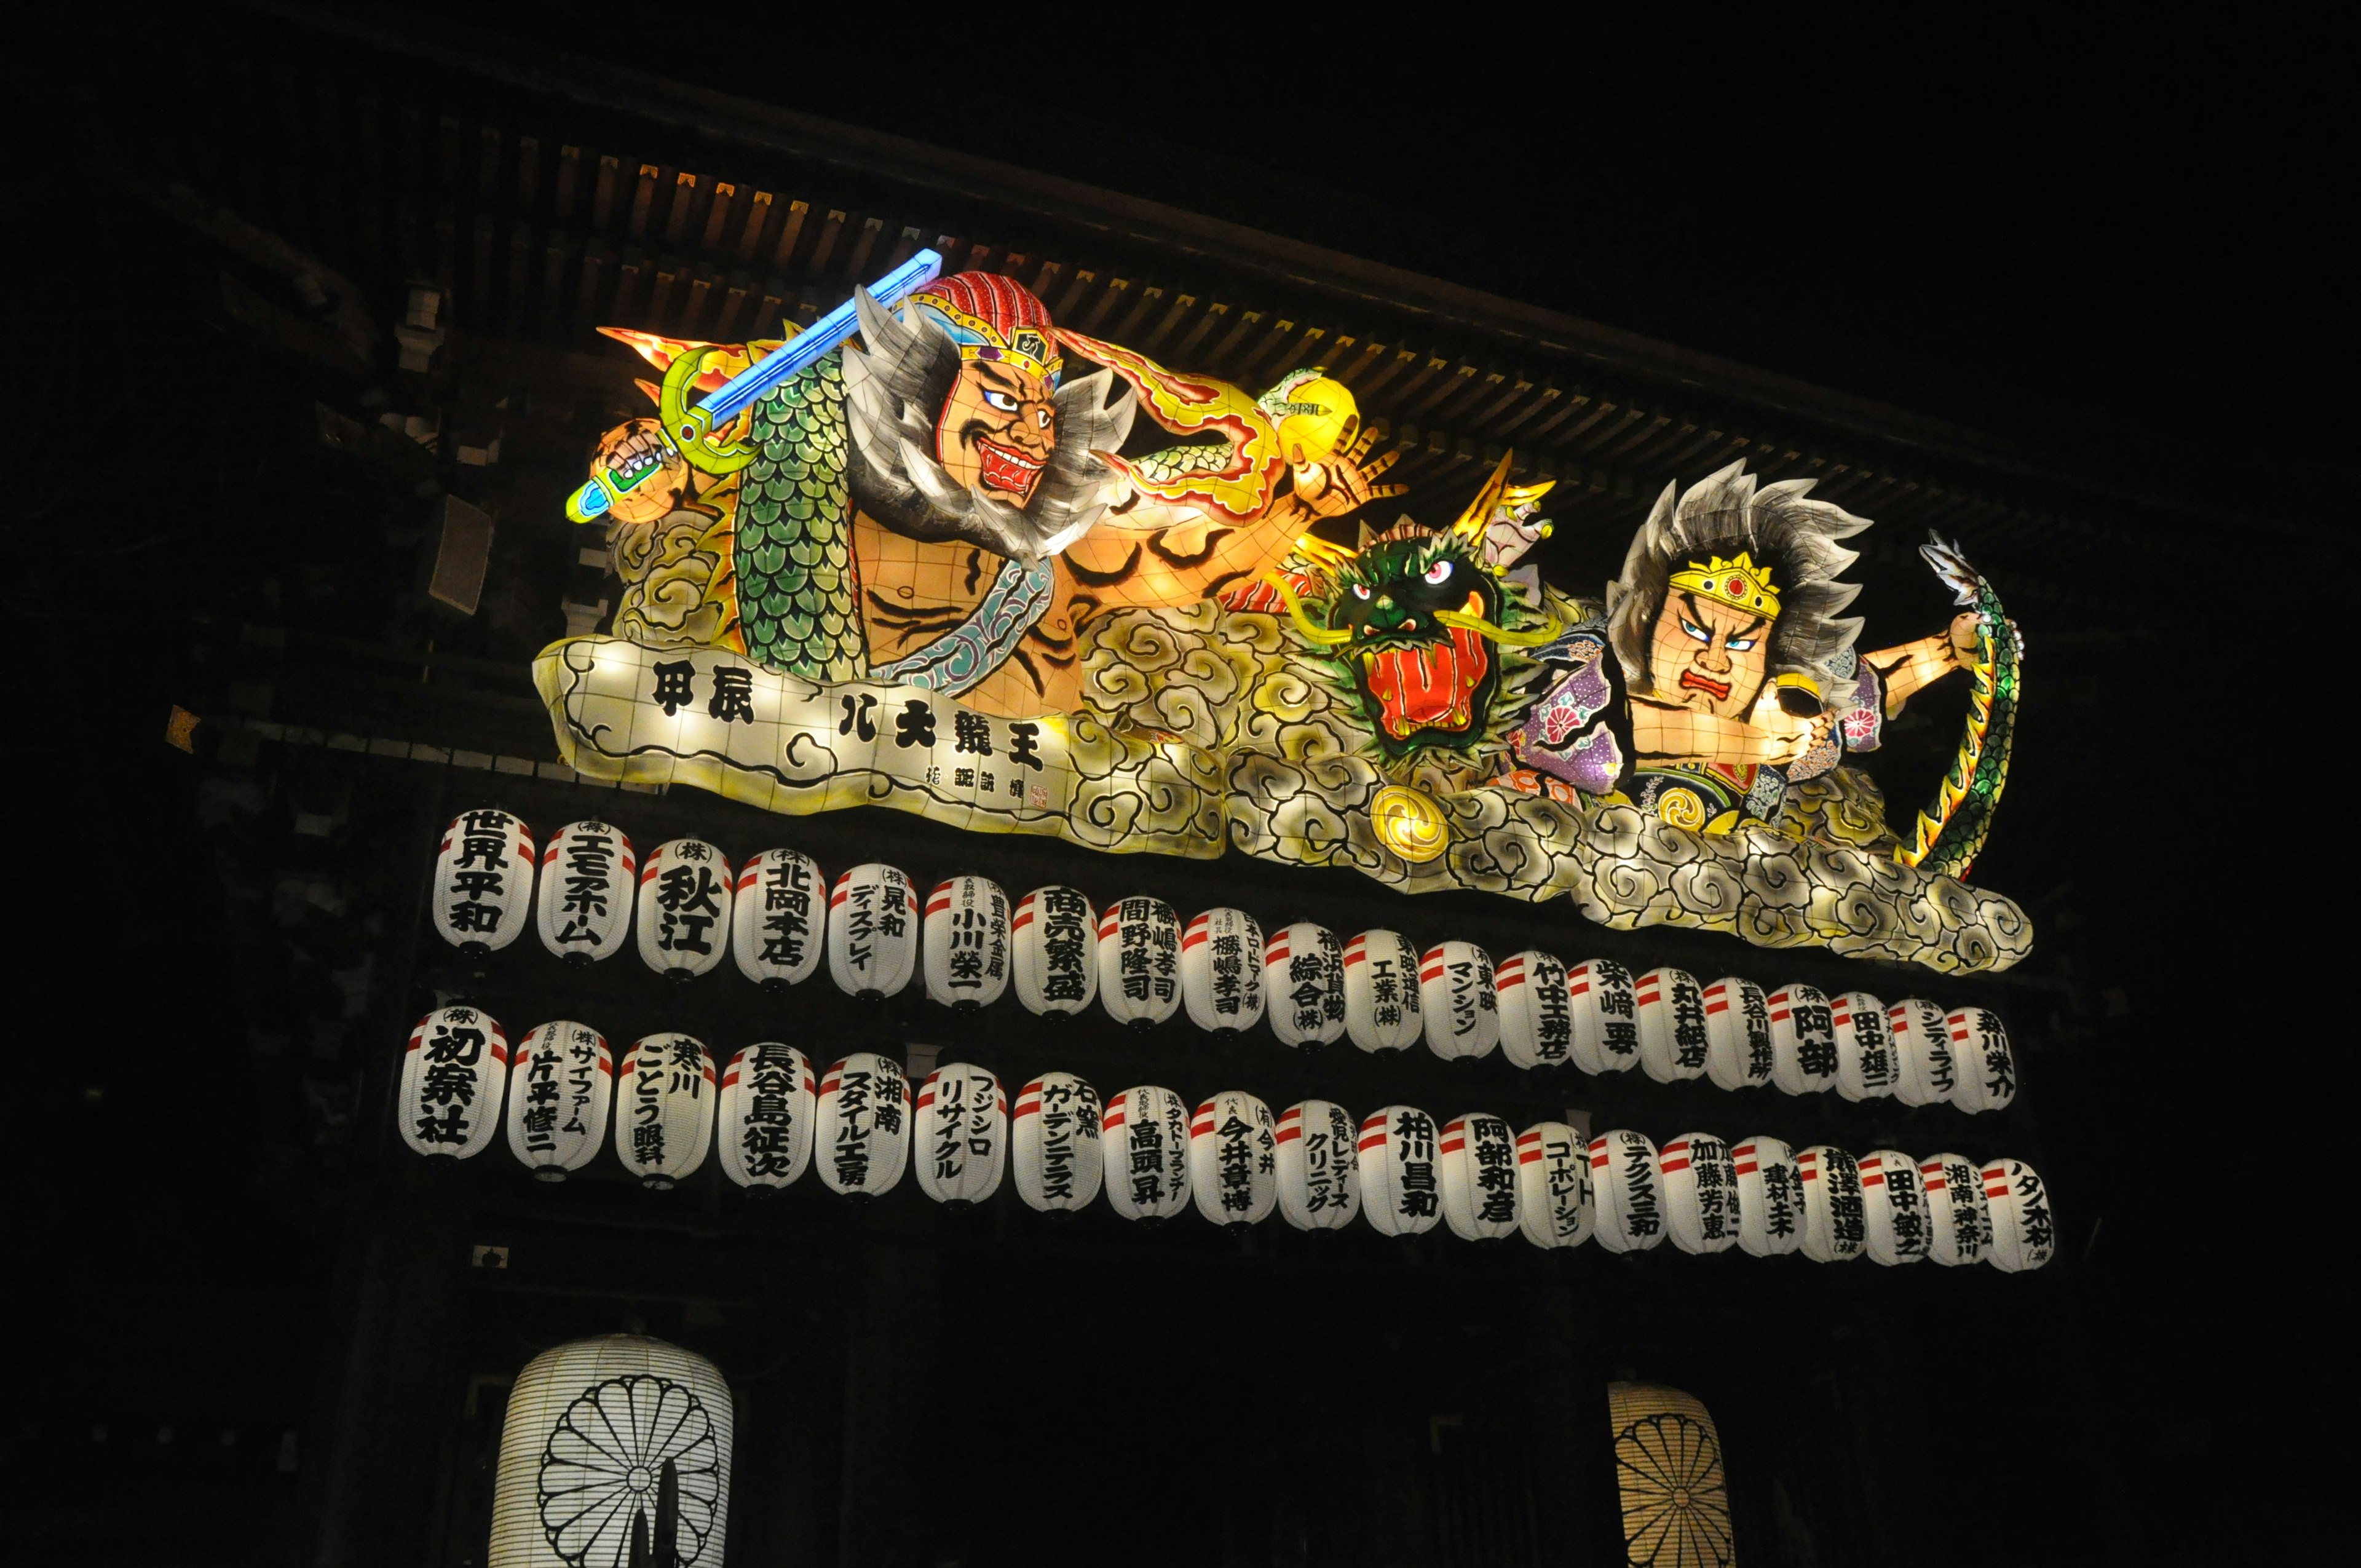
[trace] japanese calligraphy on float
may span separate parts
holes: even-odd
[[[1273,1036],[1289,1047],[1301,1047],[1331,1045],[1345,1035],[1347,1020],[1344,947],[1333,932],[1313,923],[1294,923],[1268,937],[1263,953],[1263,978],[1268,1016]]]
[[[502,810],[484,808],[464,812],[445,828],[434,867],[432,898],[434,926],[443,938],[473,958],[508,947],[523,931],[533,912],[534,848],[532,834],[521,818]]]
[[[1097,917],[1088,899],[1074,888],[1054,885],[1033,890],[1019,903],[1011,919],[1015,987],[1020,1004],[1036,1015],[1071,1016],[1087,1010],[1095,999],[1097,988],[1096,936]]]
[[[1192,1120],[1184,1101],[1170,1090],[1153,1085],[1134,1087],[1118,1092],[1106,1102],[1101,1120],[1107,1199],[1115,1212],[1126,1220],[1154,1222],[1177,1216],[1190,1201],[1189,1151]]]
[[[1360,1211],[1356,1124],[1342,1107],[1327,1101],[1306,1100],[1280,1113],[1274,1135],[1279,1206],[1289,1224],[1301,1231],[1334,1231],[1350,1224]]]
[[[489,1568],[607,1568],[642,1560],[714,1568],[724,1560],[733,1430],[731,1394],[712,1363],[660,1340],[620,1334],[564,1343],[528,1363],[511,1391],[504,1410],[494,1485]]]
[[[720,1077],[717,1140],[722,1168],[730,1181],[741,1188],[770,1190],[789,1187],[804,1175],[811,1161],[817,1116],[817,1080],[803,1052],[776,1042],[763,1042],[739,1049],[730,1059]]]
[[[1423,1234],[1441,1219],[1437,1127],[1433,1117],[1413,1106],[1389,1104],[1364,1119],[1356,1145],[1365,1218],[1381,1234],[1391,1236]]]
[[[1224,907],[1202,913],[1191,920],[1181,936],[1180,966],[1184,1003],[1190,1020],[1200,1029],[1219,1036],[1234,1036],[1254,1027],[1264,1016],[1264,937],[1257,921],[1240,910]]]
[[[511,1155],[542,1179],[556,1181],[589,1165],[599,1153],[607,1135],[614,1069],[609,1045],[596,1030],[575,1021],[559,1021],[537,1025],[519,1042],[510,1068],[508,1136]]]
[[[1438,1163],[1444,1216],[1453,1234],[1464,1240],[1483,1241],[1501,1239],[1518,1229],[1515,1138],[1507,1121],[1479,1113],[1455,1117],[1443,1127],[1438,1146]]]
[[[734,887],[730,948],[741,973],[755,983],[775,990],[802,983],[815,972],[822,953],[828,905],[828,884],[817,863],[808,857],[788,849],[773,849],[752,857],[741,869]]]
[[[552,835],[544,851],[536,908],[537,929],[544,948],[572,964],[585,965],[612,957],[631,933],[637,864],[631,841],[620,828],[592,819],[568,824]]]
[[[890,1192],[904,1176],[909,1158],[911,1097],[907,1079],[900,1064],[874,1052],[855,1052],[829,1067],[820,1081],[817,1100],[816,1154],[823,1184],[840,1195],[866,1199]]]
[[[1011,961],[1010,910],[1005,894],[987,878],[972,874],[953,877],[939,884],[928,897],[921,943],[927,995],[933,1003],[961,1010],[981,1008],[997,1001],[1008,983]]]
[[[906,986],[917,965],[921,938],[919,908],[914,885],[903,870],[873,861],[851,869],[840,875],[830,892],[825,945],[831,978],[844,993],[870,1001],[895,995]]]
[[[1053,1071],[1029,1081],[1020,1091],[1012,1113],[1011,1156],[1015,1183],[1021,1201],[1029,1208],[1045,1212],[1074,1212],[1088,1207],[1097,1197],[1106,1172],[1102,1153],[1102,1109],[1097,1094],[1088,1082],[1071,1073]]]
[[[508,1064],[507,1042],[498,1024],[476,1007],[452,1004],[429,1013],[412,1031],[403,1058],[398,1091],[398,1124],[402,1140],[415,1153],[467,1160],[484,1150],[498,1127]]]
[[[625,1168],[650,1189],[664,1190],[697,1173],[710,1149],[717,1109],[716,1071],[711,1053],[701,1042],[684,1033],[667,1032],[643,1037],[626,1054],[617,1090],[617,1153]]]
[[[1588,1146],[1570,1125],[1556,1122],[1543,1122],[1523,1131],[1516,1140],[1518,1168],[1518,1217],[1520,1229],[1529,1243],[1544,1250],[1568,1249],[1589,1240],[1596,1225]]]
[[[1188,1154],[1189,1185],[1199,1212],[1208,1222],[1238,1231],[1266,1220],[1278,1200],[1275,1120],[1266,1102],[1243,1091],[1222,1091],[1200,1105],[1191,1120]]]
[[[1729,467],[1667,482],[1606,584],[1553,584],[1526,557],[1545,533],[1546,483],[1518,483],[1513,452],[1469,487],[1403,500],[1346,386],[1307,366],[1258,389],[1230,385],[1061,326],[1022,283],[919,255],[788,339],[716,344],[609,329],[656,372],[649,410],[602,438],[567,515],[603,532],[622,584],[608,629],[550,645],[534,666],[565,762],[592,780],[694,786],[793,816],[877,804],[973,831],[1043,835],[1107,850],[1345,867],[1407,892],[1466,888],[1532,903],[1566,898],[1585,917],[1623,929],[1663,923],[1961,971],[2006,968],[2030,949],[2030,927],[2015,903],[1962,881],[1989,834],[2006,774],[2020,693],[2020,641],[1996,591],[1957,544],[1931,539],[1918,552],[1957,604],[1948,625],[1894,641],[1868,636],[1848,574],[1869,521],[1812,496],[1813,481]],[[1894,817],[1854,759],[1931,684],[1965,684],[1968,711],[1948,772],[1924,809]]]
[[[730,943],[734,896],[730,866],[719,850],[699,839],[678,839],[661,845],[642,865],[635,924],[638,951],[648,968],[679,981],[707,974],[718,966]]]
[[[928,1199],[950,1208],[965,1208],[989,1199],[1000,1188],[1005,1170],[1008,1138],[1008,1106],[998,1079],[985,1069],[954,1061],[937,1068],[923,1082],[915,1101],[914,1155],[919,1186]]]

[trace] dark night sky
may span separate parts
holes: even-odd
[[[1948,16],[1898,33],[1889,14],[1795,23],[1759,8],[1686,29],[1583,11],[1552,23],[1476,22],[1477,7],[1325,12],[1310,27],[1257,7],[1224,60],[1214,15],[1170,9],[1154,27],[1108,29],[1037,11],[1038,42],[974,7],[904,12],[834,36],[786,6],[719,33],[703,60],[679,40],[701,26],[611,5],[511,4],[495,12],[516,39],[612,54],[699,84],[972,151],[1433,274],[2026,441],[2158,490],[2180,486],[2327,532],[2312,502],[2351,493],[2350,259],[2333,214],[2349,203],[2348,49],[2326,7],[2174,27],[2149,9],[2099,18]],[[2103,1123],[2111,1147],[2153,1151],[2193,1191],[2192,1164],[2228,1140],[2298,1150],[2259,1230],[2232,1231],[2242,1211],[2218,1190],[2191,1200],[2206,1261],[2168,1219],[2128,1217],[2115,1275],[2092,1286],[2092,1342],[2143,1420],[2184,1401],[2226,1434],[2256,1385],[2316,1386],[2311,1360],[2334,1317],[2299,1250],[2351,1236],[2350,1221],[2323,1216],[2350,1178],[2307,1179],[2352,1074],[2323,1063],[2338,1030],[2307,1009],[2332,972],[2299,949],[2330,934],[2320,851],[2290,827],[2348,817],[2313,768],[2248,765],[2188,784],[2192,729],[2235,734],[2254,756],[2348,701],[2279,671],[2241,685],[2192,585],[2177,585],[2159,610],[2167,652],[2120,674],[2139,685],[2109,744],[2140,745],[2186,810],[2114,817],[2123,754],[2053,750],[2042,801],[2080,800],[2125,882],[2084,897],[2104,931],[2082,944],[2129,989],[2141,1054],[2095,1080],[2051,1137]],[[45,1210],[27,1255],[61,1257],[103,1307],[88,1321],[113,1339],[168,1332],[176,1312],[265,1321],[312,1285],[320,1256],[251,1219],[261,1171],[158,1184],[67,1145],[54,1157],[74,1196]],[[126,645],[99,657],[121,697],[68,715],[54,746],[107,821],[159,837],[201,866],[186,797],[155,749],[164,691]],[[174,881],[148,906],[143,983],[107,999],[114,1037],[160,1049],[240,1048],[202,876]],[[75,1102],[89,1138],[146,1135],[196,1158],[178,1102]],[[71,310],[95,319],[181,296],[121,258],[96,262]],[[179,587],[155,554],[100,562],[122,602],[170,605]],[[49,985],[35,1017],[86,1039],[85,998]],[[2224,544],[2224,579],[2264,578],[2287,565]],[[2271,799],[2268,823],[2221,808],[2219,791],[2257,786]],[[411,12],[478,23],[494,9],[435,0]],[[2176,713],[2172,695],[2192,669],[2211,707]],[[119,472],[122,446],[102,444],[72,475]],[[2038,879],[2002,841],[1992,871]],[[12,598],[49,635],[59,611]],[[1168,82],[1143,86],[1139,60],[1160,61]]]

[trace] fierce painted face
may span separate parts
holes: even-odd
[[[1751,607],[1741,607],[1675,585],[1656,620],[1651,644],[1651,676],[1658,699],[1723,718],[1742,718],[1754,707],[1767,674],[1767,650],[1776,609],[1767,615]]]
[[[955,481],[1019,506],[1031,499],[1057,441],[1056,379],[1014,358],[998,360],[965,357],[937,422],[935,458]]]
[[[1499,618],[1499,587],[1464,542],[1446,532],[1368,545],[1342,571],[1329,614],[1329,626],[1346,634],[1332,653],[1347,663],[1367,712],[1376,719],[1380,745],[1397,752],[1417,745],[1471,741],[1482,737],[1499,680],[1493,650],[1484,634],[1467,623],[1495,624]]]

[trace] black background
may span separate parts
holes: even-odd
[[[521,48],[610,49],[699,83],[977,152],[1432,273],[2018,438],[2085,471],[2235,508],[2204,581],[2166,576],[2128,612],[2122,590],[2149,581],[2135,538],[2080,625],[2029,628],[2029,706],[2008,802],[1978,878],[2035,908],[2049,960],[2100,1008],[2053,1067],[2045,1135],[2087,1184],[2060,1197],[2080,1269],[2077,1309],[2093,1462],[2073,1485],[1992,1458],[2034,1562],[2059,1520],[2110,1562],[2218,1562],[2234,1548],[2303,1550],[2352,1467],[2340,1343],[2353,1304],[2323,1267],[2353,1235],[2339,1159],[2351,1035],[2336,1000],[2350,971],[2350,249],[2334,238],[2350,170],[2342,40],[2324,8],[2210,20],[1856,16],[1805,24],[1751,11],[1680,29],[1583,14],[1546,25],[1457,9],[1162,21],[959,10],[845,29],[785,11],[730,17],[700,59],[697,27],[621,7],[513,5],[497,19]],[[113,1422],[101,1469],[137,1488],[166,1422],[184,1447],[234,1427],[250,1448],[302,1410],[317,1366],[332,1236],[287,1169],[247,1158],[275,1105],[242,1091],[243,1034],[185,761],[159,743],[162,711],[183,689],[179,618],[236,596],[293,529],[305,473],[269,463],[276,435],[221,414],[261,374],[204,324],[205,267],[157,249],[75,154],[77,123],[114,92],[103,30],[65,35],[34,89],[16,247],[30,279],[15,331],[27,395],[5,536],[19,563],[0,596],[19,624],[9,760],[16,784],[17,1089],[20,1351],[41,1363],[19,1443],[53,1457],[59,1434]],[[191,1527],[188,1560],[236,1561],[263,1550],[227,1501],[213,1535]],[[480,6],[417,10],[422,27],[481,24]],[[2047,676],[2041,638],[2051,630],[2087,636]]]

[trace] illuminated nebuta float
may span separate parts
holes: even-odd
[[[1104,850],[1347,865],[1405,891],[1473,887],[1532,901],[1569,894],[1587,917],[1621,928],[1666,923],[1960,970],[2004,969],[2030,949],[2030,925],[2014,902],[1959,881],[1983,843],[2004,779],[2018,690],[2019,640],[1991,586],[1939,540],[1921,551],[1963,608],[1938,635],[1864,652],[1844,541],[1870,525],[1792,480],[1762,485],[1739,464],[1662,494],[1602,596],[1565,594],[1518,562],[1546,533],[1543,485],[1510,485],[1507,456],[1451,522],[1359,528],[1351,547],[1313,532],[1392,493],[1347,389],[1310,369],[1258,395],[1054,326],[1041,302],[1011,279],[973,272],[870,296],[785,343],[711,345],[615,331],[664,376],[644,387],[660,412],[608,433],[571,513],[605,523],[623,585],[611,635],[566,638],[535,665],[566,762],[594,779],[692,784],[786,814],[883,804],[981,831],[1039,833]],[[1924,685],[1958,672],[1973,688],[1965,734],[1935,802],[1897,839],[1870,780],[1846,764]],[[716,424],[701,411],[774,357],[798,367]],[[1132,457],[1117,455],[1139,411],[1178,441]],[[1069,356],[1103,368],[1070,381]]]

